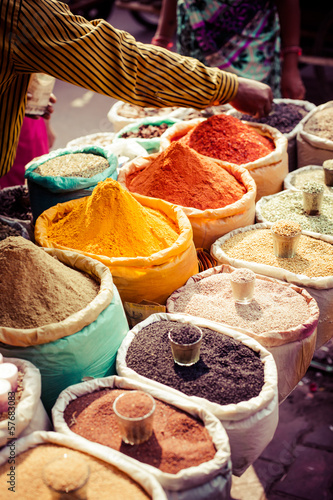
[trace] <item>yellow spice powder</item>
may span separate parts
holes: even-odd
[[[259,229],[239,233],[227,240],[221,247],[224,252],[230,257],[237,259],[268,265],[285,269],[293,273],[305,275],[309,277],[325,277],[333,275],[333,245],[322,240],[313,238],[305,235],[301,235],[295,256],[292,258],[279,258],[275,257],[273,249],[273,239],[270,229]]]
[[[91,196],[85,198],[70,212],[61,219],[51,223],[48,229],[48,238],[60,245],[73,249],[109,257],[135,257],[139,256],[146,257],[171,246],[177,239],[179,235],[179,229],[176,223],[160,211],[144,207],[127,191],[116,181],[107,178],[105,181],[98,183]]]

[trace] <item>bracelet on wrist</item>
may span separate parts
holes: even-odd
[[[302,53],[302,48],[299,46],[286,46],[281,49],[281,55],[282,57],[287,54],[290,53],[294,53],[301,57]]]
[[[170,40],[170,38],[161,36],[156,36],[155,38],[154,36],[151,42],[152,44],[157,46],[161,46],[165,48],[171,49],[173,47],[173,43]]]

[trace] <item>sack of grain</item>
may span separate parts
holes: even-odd
[[[34,497],[38,491],[38,498],[51,498],[52,493],[45,483],[43,474],[45,465],[66,455],[71,456],[77,460],[76,467],[82,466],[82,460],[88,463],[89,471],[87,486],[87,498],[97,498],[101,500],[108,500],[111,494],[113,500],[167,500],[165,493],[160,485],[153,476],[143,468],[126,460],[121,454],[117,455],[104,447],[84,441],[76,436],[67,436],[56,432],[36,431],[29,435],[9,444],[0,451],[0,498],[8,498],[8,491],[16,492],[20,500],[27,500]],[[74,479],[64,465],[64,475],[56,478],[67,482]],[[74,467],[70,460],[66,467]],[[72,470],[72,474],[76,471]]]
[[[332,125],[333,111],[333,101],[330,101],[313,109],[306,117],[302,123],[297,135],[297,144],[298,168],[310,165],[322,165],[325,160],[333,159],[333,129]]]
[[[316,350],[333,337],[333,315],[331,306],[333,299],[333,272],[332,268],[333,256],[333,237],[303,230],[301,234],[307,237],[306,253],[299,260],[285,259],[275,259],[273,249],[269,248],[266,240],[260,245],[258,239],[258,231],[265,230],[265,234],[272,225],[268,223],[259,223],[242,228],[237,229],[217,240],[211,247],[211,253],[219,264],[227,264],[235,268],[246,267],[256,273],[287,282],[303,288],[315,299],[319,307],[320,313],[317,332]],[[247,249],[246,253],[240,248],[238,257],[233,257],[224,248],[233,237],[244,238]],[[317,270],[316,276],[308,276],[307,269],[311,255],[311,248],[316,252],[313,264]],[[271,264],[263,262],[265,247],[269,253],[269,257]],[[326,252],[321,248],[324,244]]]
[[[257,186],[256,202],[261,197],[281,191],[283,187],[283,181],[288,172],[288,156],[287,152],[288,142],[285,136],[276,129],[267,125],[247,122],[243,122],[252,128],[262,136],[267,137],[273,140],[275,146],[274,150],[265,156],[251,162],[241,164],[241,166],[247,169],[255,181]],[[206,119],[199,118],[194,120],[179,122],[169,128],[166,132],[161,140],[161,150],[166,149],[172,141],[179,140],[198,125]]]
[[[285,135],[288,141],[288,147],[287,151],[288,155],[289,172],[294,171],[297,167],[297,134],[301,127],[309,112],[313,110],[317,105],[305,100],[297,100],[285,98],[275,98],[273,101],[273,108],[269,115],[260,119],[255,119],[249,115],[243,114],[234,109],[234,108],[226,112],[242,120],[259,123],[263,123],[275,128]]]
[[[70,437],[75,437],[79,434],[92,450],[97,449],[107,442],[107,435],[104,440],[97,434],[85,438],[83,428],[78,429],[67,424],[70,419],[70,404],[77,402],[81,399],[85,414],[88,419],[88,405],[95,413],[97,400],[93,397],[85,402],[84,397],[94,393],[101,395],[103,390],[117,390],[117,395],[119,390],[137,390],[150,394],[155,400],[171,405],[175,413],[169,415],[170,428],[165,427],[161,428],[158,418],[159,413],[155,409],[153,441],[150,446],[148,441],[142,444],[139,456],[131,450],[126,451],[126,445],[119,444],[119,438],[114,443],[115,448],[107,446],[107,450],[116,456],[127,459],[129,464],[140,466],[155,477],[165,490],[168,498],[187,500],[205,500],[209,498],[229,499],[231,476],[230,449],[227,435],[219,420],[203,408],[177,394],[172,394],[159,387],[152,387],[151,385],[125,378],[115,376],[93,380],[70,387],[61,393],[52,410],[53,423],[56,431]],[[200,455],[194,433],[192,438],[189,421],[187,427],[181,430],[181,422],[172,424],[172,416],[183,415],[183,412],[200,421],[208,432],[209,438],[215,447],[216,452],[211,460],[204,460]],[[108,402],[103,398],[102,406],[110,417],[110,439],[112,434],[112,426],[116,423],[111,421],[113,413],[111,398]],[[160,460],[157,452],[152,464],[149,458],[154,452],[156,440],[161,454]],[[185,468],[180,466],[186,460],[195,464],[194,459],[200,464],[189,466]],[[167,469],[179,469],[178,472],[163,472]],[[74,419],[80,426],[79,414],[75,413],[78,420]],[[169,447],[168,433],[171,433],[171,442]],[[163,419],[163,408],[162,404],[160,418]],[[95,414],[97,419],[102,409]],[[171,463],[167,464],[171,453]]]
[[[196,248],[204,248],[209,249],[213,242],[219,237],[237,227],[241,227],[254,223],[256,189],[256,185],[252,177],[246,169],[240,166],[219,161],[217,163],[236,179],[239,183],[246,187],[246,193],[238,200],[221,208],[208,209],[202,210],[196,208],[177,205],[185,214],[188,218],[191,224],[193,232],[193,240]],[[124,188],[128,189],[127,184],[127,180],[130,174],[141,171],[148,166],[158,157],[160,153],[156,153],[146,157],[139,157],[128,163],[119,171],[118,181]],[[155,199],[133,192],[132,194],[140,203],[145,204],[148,199]],[[179,165],[180,171],[183,166]]]
[[[306,290],[294,285],[256,274],[253,302],[245,305],[235,304],[230,288],[230,275],[236,268],[223,264],[191,277],[184,286],[174,292],[167,301],[167,312],[173,314],[188,314],[208,319],[248,335],[256,340],[273,355],[277,367],[278,377],[279,404],[285,399],[303,377],[310,364],[315,349],[319,316],[319,309],[317,303]],[[296,318],[296,307],[298,307],[298,315]]]
[[[113,282],[109,269],[101,263],[88,257],[71,252],[54,249],[40,249],[69,267],[95,277],[100,284],[100,291],[92,301],[85,307],[61,321],[32,328],[18,328],[0,327],[0,351],[4,356],[25,359],[31,362],[39,369],[42,379],[42,400],[47,412],[51,409],[60,392],[69,385],[80,382],[84,376],[105,376],[115,373],[116,353],[129,328],[118,292]],[[36,283],[36,285],[45,288],[45,283]],[[35,299],[31,296],[31,306]]]
[[[4,447],[8,446],[8,441],[26,436],[37,430],[43,431],[50,430],[52,427],[41,400],[41,376],[39,370],[31,363],[25,359],[9,358],[3,358],[3,363],[11,363],[16,365],[18,369],[18,387],[14,399],[15,411],[13,411],[13,405],[9,405],[9,411],[5,413],[0,413],[0,443],[0,447]]]
[[[158,152],[160,148],[160,142],[163,135],[168,128],[179,121],[178,119],[167,116],[168,117],[150,117],[139,120],[132,124],[127,125],[115,134],[114,142],[120,139],[133,139],[144,148],[147,153],[150,154]]]
[[[125,338],[117,354],[117,373],[121,376],[129,378],[177,395],[181,395],[208,410],[220,420],[228,435],[231,451],[232,470],[233,474],[239,476],[257,459],[273,437],[278,421],[278,407],[277,374],[276,366],[272,355],[254,339],[237,331],[208,320],[187,315],[159,313],[154,314],[134,327]],[[224,334],[233,343],[255,356],[257,364],[259,356],[263,380],[263,385],[258,391],[258,395],[247,400],[241,398],[238,403],[220,404],[210,401],[214,395],[214,381],[217,385],[215,391],[225,391],[227,387],[223,385],[223,367],[230,369],[227,386],[239,368],[238,364],[229,360],[221,367],[219,376],[214,373],[208,374],[211,370],[210,363],[213,362],[211,345],[207,346],[204,360],[186,368],[174,365],[167,336],[158,332],[164,321],[185,325],[195,325],[201,328],[209,329],[214,341],[223,342],[220,334]],[[161,373],[154,378],[141,375],[128,366],[129,361],[127,355],[131,352],[131,345],[137,334],[141,334],[144,329],[154,327],[157,331],[158,340],[155,344],[156,354],[152,345],[149,349],[149,355],[142,347],[141,355],[145,360],[141,365],[141,370],[155,369]],[[171,378],[174,373],[181,375],[178,379],[182,385],[188,383],[188,391],[190,395],[171,386]],[[205,389],[209,392],[209,397],[198,397],[199,392],[203,383],[203,377],[207,373]],[[237,387],[246,388],[249,381],[249,372],[241,384],[237,381]],[[151,344],[155,340],[150,330],[146,336]],[[234,400],[234,385],[229,399]],[[225,356],[225,351],[221,352],[222,347],[215,352],[220,352],[220,356]],[[250,372],[255,379],[254,366],[252,365]],[[184,370],[191,370],[189,375],[185,376]],[[161,383],[162,377],[169,381]],[[168,370],[163,364],[168,363]],[[201,349],[201,359],[203,350],[203,343]],[[200,377],[195,371],[199,369]],[[139,344],[142,345],[142,337]],[[252,383],[258,383],[252,379]]]
[[[313,183],[313,182],[318,183],[324,186],[324,194],[329,194],[333,195],[333,186],[326,185],[325,180],[325,176],[323,167],[319,165],[307,165],[307,166],[300,168],[293,172],[290,172],[286,177],[284,181],[284,189],[302,190],[303,186],[308,182]]]
[[[27,181],[33,217],[35,221],[42,212],[52,206],[70,200],[83,197],[90,195],[97,183],[109,177],[117,179],[117,157],[107,149],[97,146],[88,146],[60,149],[52,151],[33,160],[26,165],[25,177]]]

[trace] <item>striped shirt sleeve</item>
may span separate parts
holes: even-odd
[[[7,113],[1,116],[5,121],[0,139],[0,146],[6,145],[7,158],[4,166],[3,149],[1,153],[0,175],[4,175],[9,169],[14,159],[16,145],[24,114],[26,92],[30,74],[37,72],[47,73],[61,80],[114,98],[140,106],[160,107],[181,106],[202,109],[217,103],[223,104],[232,100],[237,93],[238,83],[236,75],[213,68],[208,68],[196,59],[184,57],[159,47],[138,42],[128,33],[114,28],[104,20],[88,21],[71,13],[66,4],[53,0],[1,0],[1,16],[6,15],[6,35],[1,39],[3,56],[1,73],[2,77],[3,91],[0,96],[0,107],[4,99],[7,104]]]

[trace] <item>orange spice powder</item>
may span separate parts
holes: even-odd
[[[214,115],[199,124],[180,139],[180,142],[189,146],[198,152],[207,156],[240,165],[258,160],[272,152],[275,148],[274,141],[267,137],[263,136],[252,127],[244,123],[237,118],[230,115],[221,114],[219,115]]]
[[[129,191],[156,198],[161,198],[171,203],[186,207],[196,208],[201,210],[222,208],[240,199],[247,191],[244,185],[225,169],[219,161],[205,157],[189,147],[178,142],[173,142],[167,149],[162,152],[149,164],[143,170],[138,170],[128,175],[126,182]]]

